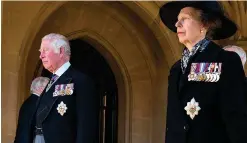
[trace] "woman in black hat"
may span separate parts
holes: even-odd
[[[181,60],[177,61],[171,68],[169,77],[168,96],[166,135],[166,143],[247,143],[247,105],[244,99],[246,95],[244,85],[244,79],[245,75],[242,66],[240,58],[236,53],[225,51],[211,40],[225,39],[233,35],[237,29],[236,25],[229,19],[225,16],[218,2],[211,1],[197,2],[186,2],[181,1],[166,3],[160,10],[160,15],[163,22],[170,30],[177,33],[179,41],[185,46],[183,51]]]

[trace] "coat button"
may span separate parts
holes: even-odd
[[[188,131],[189,130],[189,126],[187,125],[185,125],[184,128],[185,131]]]

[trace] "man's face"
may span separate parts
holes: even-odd
[[[39,96],[40,94],[41,96],[41,94],[45,88],[49,81],[49,78],[43,77],[38,77],[34,79],[31,85],[31,86],[30,90],[32,94],[35,94]]]
[[[59,68],[58,66],[60,59],[60,50],[59,53],[55,53],[53,48],[50,43],[50,41],[44,40],[43,40],[41,44],[40,51],[39,49],[40,53],[40,58],[42,61],[44,68],[53,73],[54,72]]]
[[[39,94],[37,95],[41,95],[43,91],[48,83],[48,81],[45,82],[38,85],[40,86],[38,86],[34,89],[34,93]]]

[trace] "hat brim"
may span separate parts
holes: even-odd
[[[161,7],[160,12],[159,12],[162,22],[172,31],[176,33],[177,31],[175,24],[177,21],[177,17],[182,9],[186,7],[193,7],[201,9],[201,8],[197,3],[199,2],[191,1],[173,1],[175,2],[170,2]],[[212,39],[214,40],[225,39],[230,37],[235,34],[236,30],[237,32],[237,28],[236,24],[222,14],[217,13],[218,16],[221,21],[221,27],[214,30],[214,34],[212,35]]]

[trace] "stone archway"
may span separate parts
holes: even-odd
[[[58,2],[47,2],[42,1],[38,2],[3,2],[3,33],[2,51],[3,55],[2,68],[2,80],[4,84],[2,84],[2,101],[3,141],[9,141],[13,140],[16,124],[16,119],[18,116],[18,112],[20,105],[25,97],[27,97],[33,72],[37,63],[37,50],[39,46],[40,38],[42,37],[40,31],[44,29],[43,25],[47,19],[61,7],[65,6],[67,2],[62,1]],[[159,8],[166,2],[153,2],[133,1],[131,2],[118,2],[121,6],[116,8],[116,5],[107,5],[114,9],[123,7],[128,8],[127,12],[123,10],[122,17],[124,12],[126,17],[131,17],[136,16],[139,22],[138,25],[142,26],[149,31],[151,31],[150,38],[146,38],[146,42],[150,46],[138,46],[145,55],[149,55],[151,52],[155,56],[154,60],[146,60],[148,64],[154,63],[154,72],[150,72],[152,76],[152,98],[151,125],[149,125],[152,131],[147,132],[147,127],[136,124],[132,121],[132,116],[129,117],[128,124],[122,126],[127,126],[123,132],[125,133],[126,142],[140,142],[142,135],[146,133],[150,142],[163,142],[164,134],[165,109],[166,105],[165,99],[166,95],[168,67],[170,67],[179,56],[179,46],[176,42],[175,34],[172,34],[160,21],[158,13]],[[238,45],[242,46],[246,48],[246,10],[246,2],[222,2],[226,10],[238,25],[240,29],[240,33],[234,36],[234,42]],[[133,106],[135,101],[133,101],[125,106],[127,107],[129,112],[125,115],[133,115]],[[126,33],[136,34],[136,38],[146,34],[140,33],[140,28],[133,28],[138,30]],[[112,56],[110,50],[100,45],[105,52]],[[124,70],[129,74],[129,69],[127,68]],[[110,62],[115,60],[117,67],[119,67],[115,59],[109,61]],[[133,77],[129,75],[120,75],[122,76]],[[119,58],[123,59],[117,51]],[[115,11],[116,16],[120,13]],[[129,23],[134,23],[130,19]],[[114,18],[121,19],[118,16]],[[85,30],[90,31],[90,29],[82,29]],[[68,35],[71,31],[68,33],[62,33]],[[101,2],[97,5],[100,7]],[[141,37],[141,41],[145,38]],[[131,78],[128,82],[132,82]],[[133,89],[131,85],[129,89]],[[62,30],[56,32],[63,32]],[[32,56],[35,58],[30,58]]]
[[[27,57],[23,60],[27,63],[23,66],[25,72],[23,73],[22,88],[28,91],[28,85],[31,81],[33,72],[36,67],[38,60],[38,51],[41,39],[45,34],[53,32],[62,33],[70,39],[81,38],[94,46],[105,58],[114,72],[117,82],[119,90],[119,121],[118,141],[127,143],[132,142],[143,142],[141,143],[163,140],[164,136],[165,111],[164,110],[166,90],[164,87],[167,83],[160,81],[167,76],[168,67],[164,56],[159,48],[159,44],[153,33],[138,16],[125,5],[119,2],[69,2],[64,4],[49,16],[39,30],[32,36],[33,41],[27,48]],[[20,95],[21,99],[26,97],[25,91]],[[155,121],[161,121],[162,126]],[[162,110],[157,111],[158,108]]]

